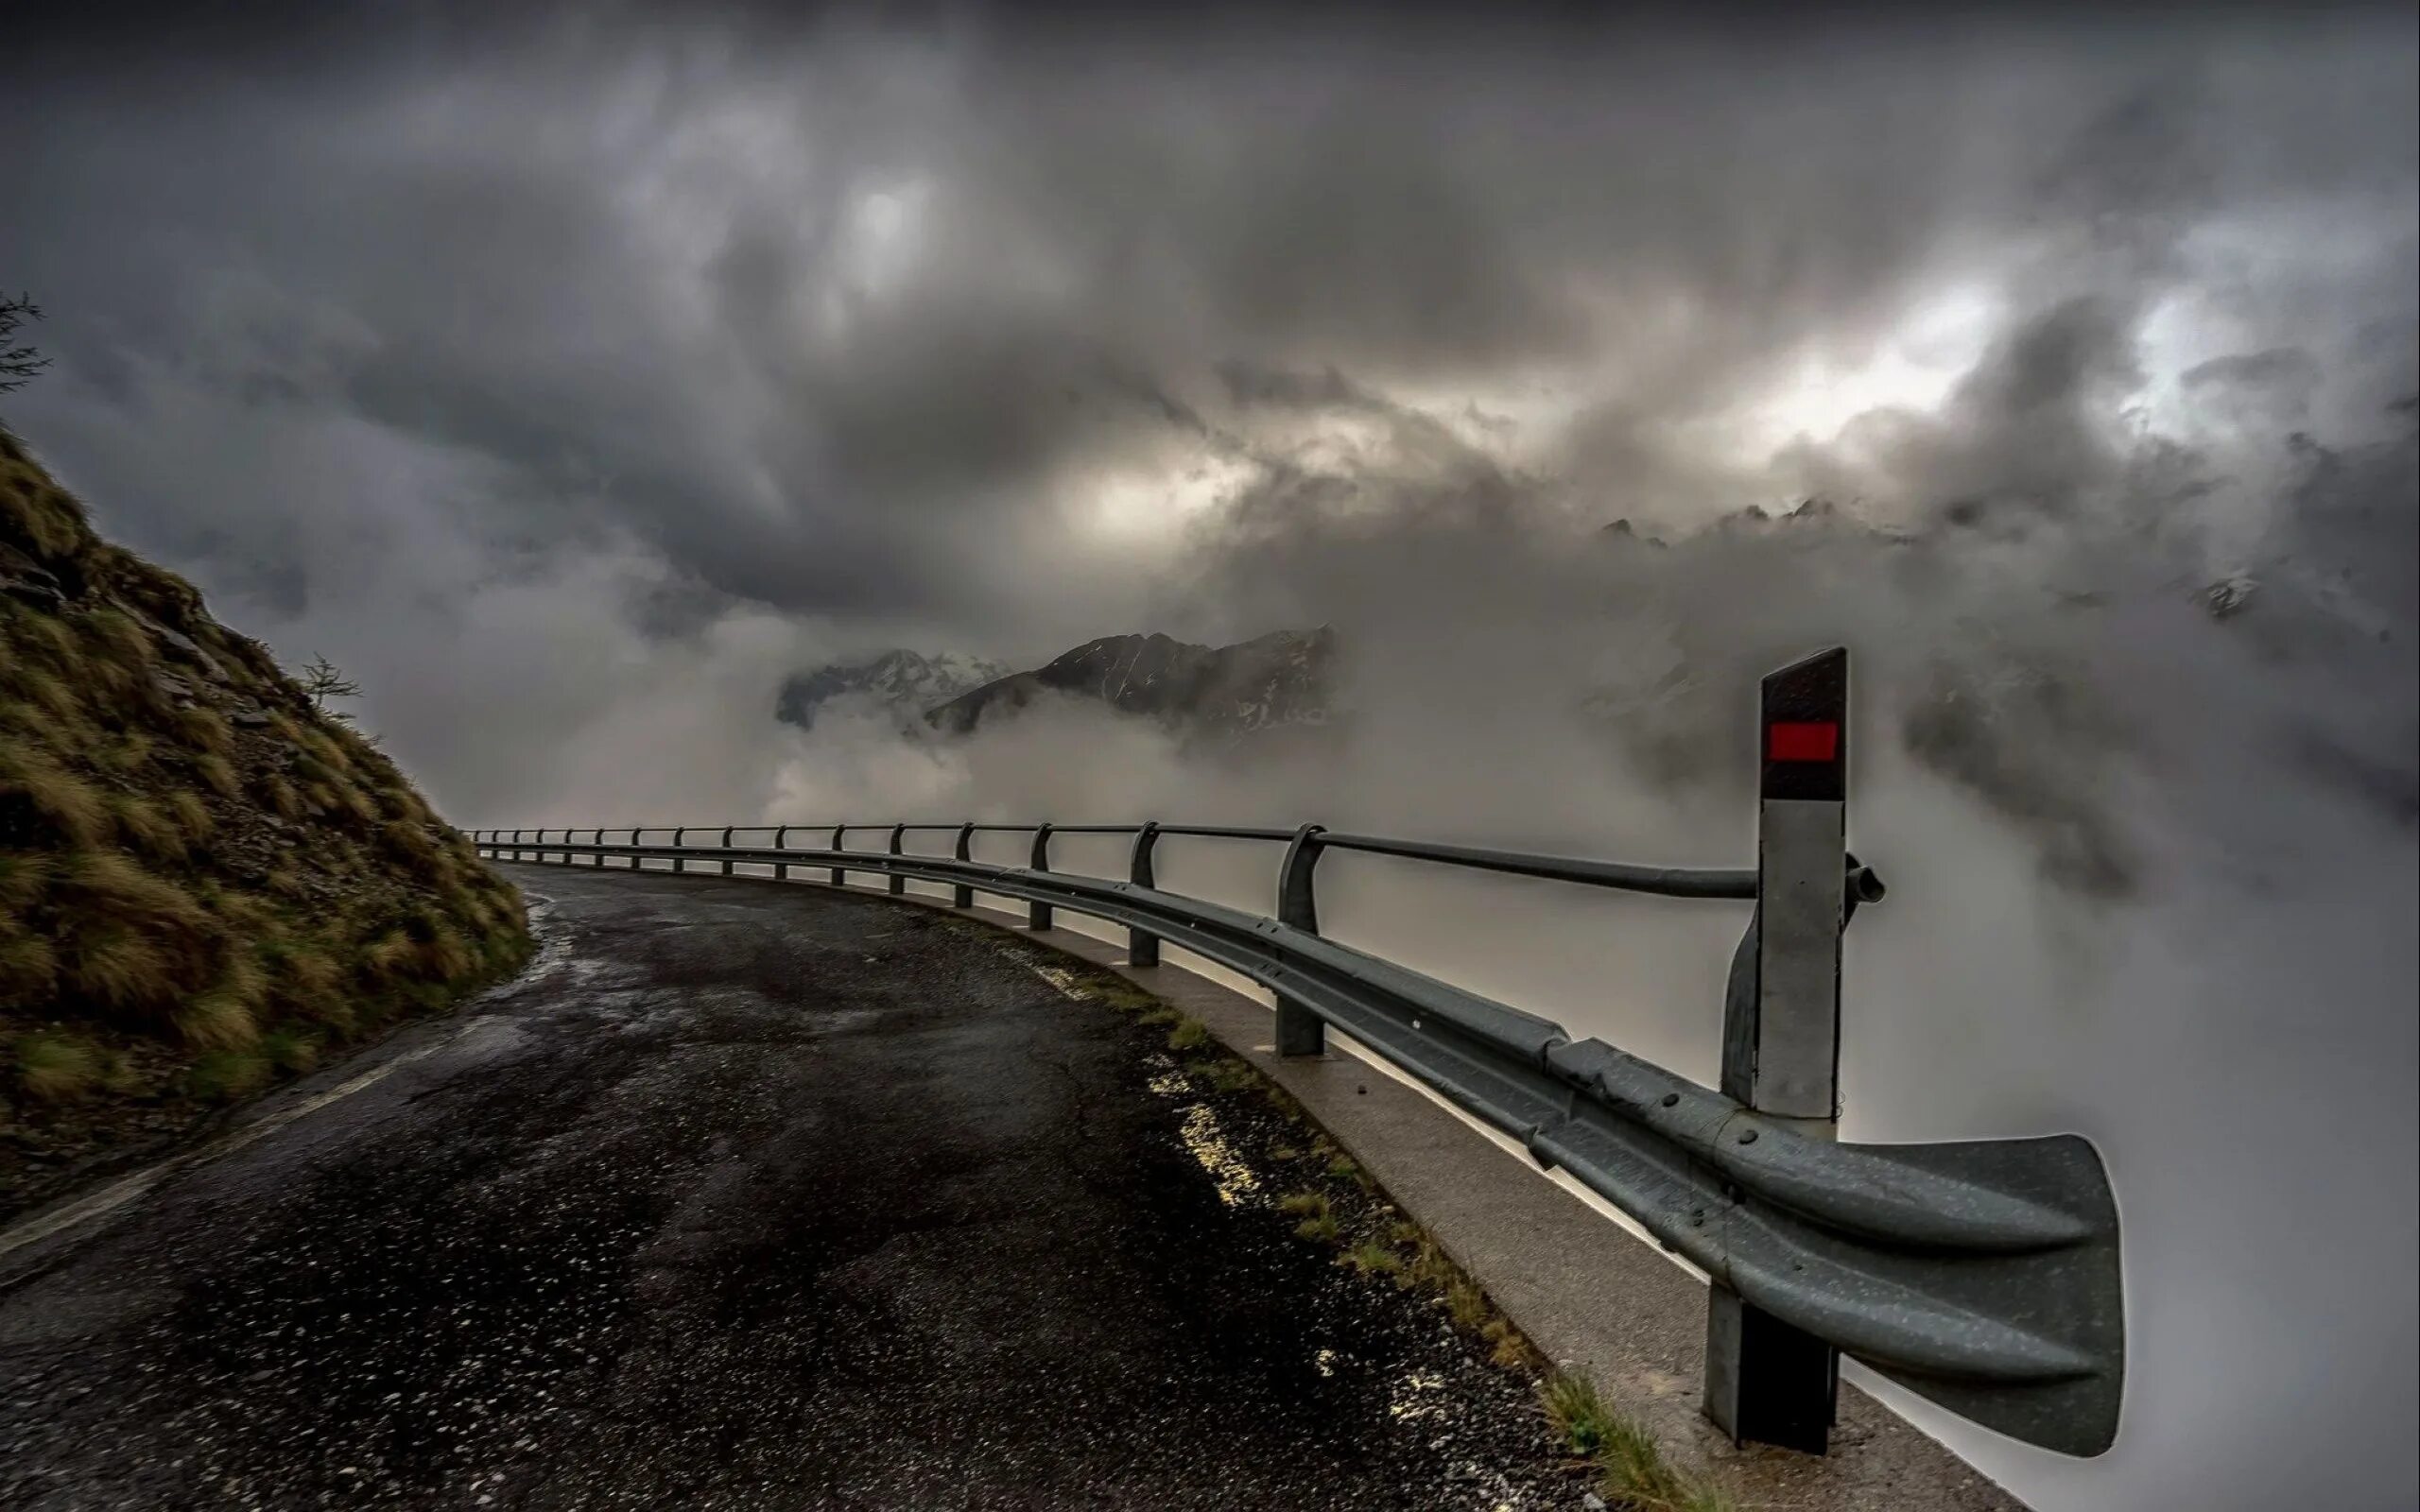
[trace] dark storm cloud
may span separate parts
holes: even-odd
[[[666,581],[616,597],[626,626],[678,640],[745,603],[835,624],[874,621],[1028,655],[1188,603],[1167,542],[1093,528],[1093,500],[1118,486],[1134,518],[1206,467],[1242,470],[1226,507],[1254,533],[1336,508],[1635,513],[1679,525],[1785,487],[1882,501],[1907,514],[2000,499],[2082,508],[2138,460],[2119,411],[2147,369],[2146,330],[2174,288],[2231,266],[2194,238],[2350,205],[2372,236],[2409,200],[2412,94],[2406,18],[2354,13],[2010,19],[1724,14],[1686,25],[1321,9],[1103,25],[958,7],[807,15],[779,7],[402,7],[250,10],[223,27],[168,9],[100,7],[36,31],[7,105],[0,275],[43,296],[59,370],[9,409],[126,533],[280,619],[340,621],[372,570],[436,611],[577,553],[640,552]],[[2196,354],[2199,395],[2234,361],[2290,344],[2327,378],[2297,393],[2246,367],[2224,386],[2244,426],[2287,420],[2341,444],[2343,413],[2378,414],[2409,373],[2410,301],[2385,289],[2390,255],[2292,282],[2253,270],[2210,296],[2247,334],[2240,348]],[[1798,356],[1855,366],[1888,346],[1910,299],[1979,280],[1998,291],[1973,366],[1940,406],[1881,412],[1772,458],[1698,421],[1749,404]]]

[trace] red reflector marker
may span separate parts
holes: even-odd
[[[1806,722],[1777,721],[1768,728],[1768,759],[1776,762],[1829,762],[1837,760],[1840,728],[1836,721]]]

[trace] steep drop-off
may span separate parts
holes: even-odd
[[[95,535],[82,510],[15,438],[0,431],[0,1213],[185,1136],[221,1107],[406,1017],[440,1010],[464,990],[513,970],[529,944],[521,902],[369,740],[316,704],[260,644],[216,623],[192,585]]]

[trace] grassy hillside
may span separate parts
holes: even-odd
[[[423,800],[386,757],[345,724],[321,714],[261,645],[214,622],[191,584],[97,537],[78,506],[10,436],[0,430],[0,1212],[37,1199],[102,1165],[173,1140],[210,1112],[406,1016],[438,1011],[464,990],[513,970],[528,950],[520,900]]]

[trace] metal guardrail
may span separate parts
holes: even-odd
[[[1837,1401],[1837,1353],[1844,1352],[1973,1421],[2068,1454],[2099,1454],[2114,1442],[2122,1393],[2124,1332],[2118,1211],[2099,1153],[2081,1136],[1888,1145],[1836,1143],[1840,936],[1858,906],[1883,898],[1882,883],[1844,850],[1846,662],[1837,649],[1770,676],[1764,683],[1759,865],[1755,869],[1671,869],[1329,832],[1183,825],[922,824],[475,831],[484,855],[561,862],[769,867],[779,880],[796,868],[880,874],[895,895],[911,880],[948,886],[959,908],[979,892],[1026,900],[1031,928],[1047,928],[1059,907],[1126,927],[1131,965],[1157,966],[1163,940],[1244,975],[1275,994],[1280,1054],[1319,1054],[1331,1025],[1616,1205],[1711,1279],[1705,1409],[1734,1437],[1824,1452]],[[1321,936],[1313,884],[1318,859],[1333,849],[1648,894],[1755,902],[1726,991],[1722,1088],[1704,1088],[1606,1043]],[[1167,836],[1286,843],[1271,918],[1159,889],[1154,850]],[[1130,877],[1122,882],[1049,869],[1053,834],[1132,835]],[[1029,866],[975,861],[969,850],[978,833],[1030,834]],[[950,856],[908,851],[908,835],[955,831]],[[845,849],[856,830],[886,833],[882,851]],[[829,832],[827,847],[791,847],[791,834]]]

